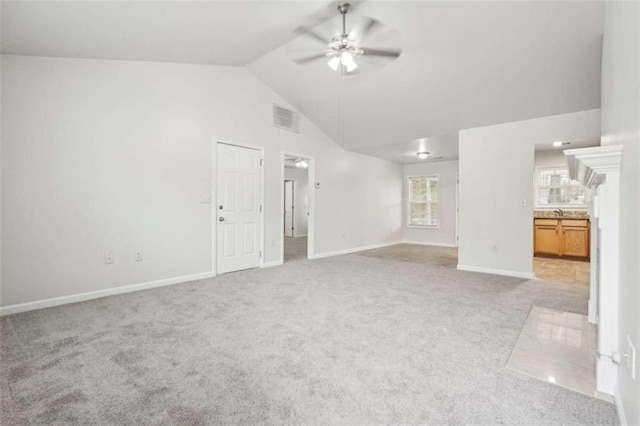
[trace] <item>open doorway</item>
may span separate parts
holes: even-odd
[[[309,258],[310,237],[311,197],[310,173],[313,161],[309,158],[299,155],[283,154],[283,179],[282,183],[283,199],[282,217],[283,223],[282,235],[283,239],[283,263]]]
[[[534,273],[537,278],[545,281],[588,287],[590,286],[591,226],[588,209],[588,191],[585,187],[569,178],[569,172],[564,157],[563,146],[555,147],[551,144],[545,149],[537,148],[535,154],[534,198]]]

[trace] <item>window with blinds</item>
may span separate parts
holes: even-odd
[[[431,227],[437,227],[439,223],[438,216],[438,176],[412,176],[408,177],[408,226]]]

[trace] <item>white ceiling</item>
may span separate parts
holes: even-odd
[[[399,59],[379,71],[341,79],[322,62],[300,66],[291,61],[292,50],[299,52],[302,41],[296,40],[263,56],[248,67],[252,72],[284,97],[326,132],[349,149],[374,155],[381,150],[389,150],[388,159],[399,157],[413,140],[454,133],[461,129],[599,108],[602,23],[602,3],[596,2],[364,2],[356,13],[379,19],[399,32],[403,51]],[[379,146],[397,143],[398,151]],[[312,40],[308,40],[308,48],[319,48]]]
[[[326,2],[304,1],[271,2],[217,1],[108,1],[34,2],[24,0],[2,2],[1,53],[13,54],[229,65],[247,65],[251,71],[345,148],[399,162],[415,162],[415,147],[426,142],[435,157],[457,158],[457,130],[466,128],[599,108],[600,104],[600,72],[603,7],[601,2],[564,1],[512,2],[460,1],[456,2],[404,1],[365,1],[349,17],[348,25],[370,15],[397,32],[369,39],[370,47],[402,46],[401,58],[383,68],[341,79],[322,61],[306,66],[296,65],[291,58],[323,50],[319,42],[294,36],[292,32],[300,23],[323,22],[317,29],[329,36],[339,24],[338,18],[321,21],[318,16],[335,6]],[[361,71],[368,64],[361,62]]]
[[[435,137],[418,139],[397,143],[363,147],[353,149],[353,151],[404,164],[453,160],[458,158],[458,132]],[[430,156],[425,160],[420,160],[417,156],[417,152],[429,152]]]
[[[303,20],[312,19],[323,3],[312,1],[198,1],[54,1],[6,1],[2,0],[2,53],[9,54],[123,60],[133,60],[224,65],[245,65],[293,38],[292,30]]]
[[[568,144],[558,147],[554,147],[552,142],[539,142],[535,143],[535,151],[540,151],[561,150],[583,148],[589,147],[600,146],[600,139],[594,138],[593,139],[589,139],[569,141],[563,141]]]

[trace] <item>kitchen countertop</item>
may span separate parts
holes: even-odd
[[[580,211],[570,210],[564,210],[562,216],[560,216],[552,210],[534,210],[533,218],[562,219],[589,219],[588,211],[578,210]]]

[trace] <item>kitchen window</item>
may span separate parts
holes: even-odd
[[[536,207],[543,208],[554,208],[558,207],[573,208],[585,208],[587,205],[587,199],[586,188],[575,180],[571,180],[567,169],[562,167],[555,167],[551,168],[538,168],[536,171]]]
[[[428,176],[412,176],[408,177],[408,226],[413,227],[438,227],[439,223],[438,214],[438,176],[434,175]]]

